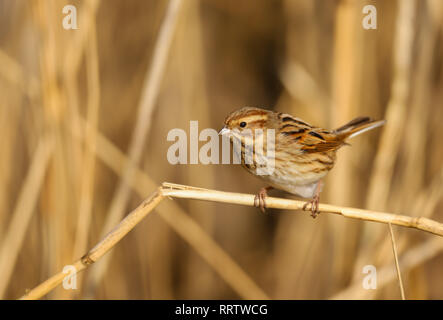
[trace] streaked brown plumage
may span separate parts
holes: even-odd
[[[261,168],[266,165],[257,160],[264,158],[262,154],[254,148],[256,141],[248,134],[252,132],[259,132],[258,136],[253,136],[257,139],[261,138],[263,142],[263,150],[266,150],[267,142],[266,134],[269,129],[274,129],[275,135],[275,147],[274,168],[272,174],[259,176],[272,187],[306,198],[313,198],[307,204],[311,204],[312,215],[315,217],[318,211],[318,202],[321,189],[321,180],[334,166],[336,159],[336,152],[341,146],[346,145],[346,140],[359,134],[385,124],[385,120],[373,120],[368,117],[359,117],[334,130],[327,130],[313,126],[300,119],[287,114],[275,112],[258,108],[246,107],[228,114],[224,122],[224,126],[220,133],[229,136],[232,143],[236,143],[242,147],[233,149],[241,158],[242,166],[251,173],[257,176],[257,169]],[[261,189],[256,198],[256,204],[264,211],[266,192],[269,187]],[[253,148],[252,156],[248,157],[247,148]],[[264,135],[260,135],[261,131],[256,129],[261,129]]]

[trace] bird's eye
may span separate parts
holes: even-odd
[[[246,128],[247,123],[245,122],[241,122],[240,125],[240,127],[244,128],[245,126]]]

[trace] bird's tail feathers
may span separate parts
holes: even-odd
[[[348,139],[356,136],[360,134],[373,129],[382,126],[387,122],[384,120],[374,120],[368,117],[359,117],[352,120],[348,123],[334,130],[336,134],[343,136],[343,139]]]

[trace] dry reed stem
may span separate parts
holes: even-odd
[[[162,188],[160,188],[134,210],[101,241],[79,260],[72,264],[76,269],[78,273],[97,261],[101,258],[111,249],[149,213],[157,206],[164,197]],[[270,299],[255,284],[248,276],[236,278],[241,281],[237,284],[229,279],[235,280],[229,275],[244,272],[237,266],[232,270],[232,265],[228,265],[234,273],[224,273],[228,277],[224,277],[228,282],[246,298],[255,299]],[[33,289],[26,293],[21,299],[39,299],[57,286],[62,283],[66,276],[63,272],[59,272]],[[220,272],[220,268],[226,265],[226,255],[221,249],[211,254],[215,263],[213,266]],[[191,220],[182,219],[178,219],[178,223],[183,223],[187,224],[185,230],[195,231],[195,235],[199,233],[198,224],[190,224]],[[163,214],[171,224],[171,219],[181,218],[181,215],[172,215],[170,209]],[[211,241],[202,244],[208,249],[218,249],[212,245]],[[188,232],[189,235],[193,235],[193,232]],[[217,262],[221,264],[217,268]],[[206,252],[211,252],[207,249]]]
[[[42,236],[48,245],[44,247],[42,258],[46,263],[46,272],[52,274],[59,268],[66,259],[70,259],[72,251],[71,243],[68,239],[70,230],[67,226],[73,225],[70,220],[73,216],[72,208],[74,207],[75,200],[69,187],[71,169],[65,160],[68,153],[72,149],[71,140],[64,139],[64,121],[66,117],[66,100],[60,85],[59,70],[62,54],[62,47],[57,44],[62,28],[57,28],[59,21],[55,2],[45,1],[36,1],[32,3],[34,14],[33,25],[38,31],[41,36],[37,52],[38,62],[40,66],[39,78],[41,99],[37,100],[35,105],[41,105],[41,119],[48,132],[54,140],[54,150],[40,198],[40,210],[45,213],[42,217],[42,224],[47,227]],[[69,292],[61,292],[65,294]]]
[[[70,39],[63,62],[63,73],[65,85],[65,90],[68,113],[68,122],[72,123],[79,112],[79,100],[78,75],[84,53],[86,52],[85,62],[86,66],[87,92],[87,107],[88,117],[93,124],[97,122],[98,107],[100,102],[100,87],[98,71],[96,76],[94,69],[98,69],[99,64],[98,52],[97,47],[96,14],[101,2],[100,0],[91,0],[84,3],[79,14],[79,21],[81,21],[81,28],[70,34]],[[87,239],[85,239],[89,227],[93,193],[93,183],[94,179],[87,174],[94,175],[95,170],[95,162],[93,152],[83,152],[82,144],[78,143],[72,145],[72,172],[80,172],[75,180],[75,184],[79,190],[79,205],[77,217],[77,226],[75,230],[75,240],[73,244],[73,251],[74,257],[82,253],[86,250]],[[94,132],[97,130],[92,128],[86,131],[90,139],[94,140]]]
[[[395,264],[397,275],[398,280],[400,289],[402,300],[405,300],[405,296],[402,278],[401,275],[399,263],[398,259],[397,248],[393,231],[391,223],[388,223],[390,235],[392,246],[394,257]]]
[[[177,93],[177,114],[175,120],[169,119],[175,123],[170,126],[180,127],[184,119],[198,119],[199,126],[211,126],[211,116],[216,110],[210,107],[209,98],[207,92],[208,79],[206,79],[205,43],[203,43],[202,16],[201,8],[202,0],[186,0],[183,5],[180,26],[177,30],[173,56],[171,56],[171,74],[176,75],[176,79],[168,81],[177,81],[177,87],[180,88]],[[211,287],[218,285],[214,282],[217,281],[212,269],[201,263],[200,257],[192,254],[187,261],[188,265],[185,269],[182,295],[192,292],[196,296],[211,296]],[[218,166],[191,165],[183,173],[183,182],[190,185],[202,185],[214,189],[217,179]],[[210,236],[216,231],[216,215],[206,213],[214,211],[215,203],[193,201],[188,204],[187,211]],[[164,243],[164,250],[171,250],[170,244]],[[194,281],[195,274],[199,274],[200,281]],[[145,167],[149,169],[150,163],[146,163]],[[205,283],[205,286],[201,286],[201,282]],[[171,264],[172,260],[166,260]],[[166,107],[162,104],[161,108]]]
[[[137,120],[128,151],[129,163],[126,167],[123,175],[116,189],[102,233],[106,232],[121,219],[130,196],[130,188],[129,186],[135,175],[134,168],[140,161],[151,124],[152,116],[165,68],[168,55],[182,4],[182,0],[170,0],[165,17],[162,23],[159,35],[154,48],[153,58],[150,67],[146,74],[142,89],[142,94],[138,108]],[[93,279],[89,292],[100,281],[107,269],[109,258],[107,258],[99,267],[94,270],[91,276]]]
[[[88,94],[87,107],[87,120],[90,125],[86,129],[85,137],[89,142],[89,148],[85,149],[84,156],[81,183],[80,200],[78,218],[74,246],[74,257],[83,253],[86,249],[91,220],[92,207],[94,192],[95,164],[95,152],[100,100],[100,90],[99,67],[98,56],[95,12],[93,8],[87,7],[87,15],[90,21],[90,29],[88,35],[87,57],[86,61]]]
[[[288,22],[286,29],[284,62],[279,70],[279,79],[286,90],[281,93],[275,105],[275,110],[297,114],[301,119],[327,127],[331,102],[330,77],[330,70],[326,71],[321,61],[325,61],[321,56],[322,30],[325,25],[323,21],[318,20],[318,10],[313,2],[299,2],[287,0],[283,2],[284,17]],[[277,220],[277,224],[272,241],[272,253],[270,259],[266,259],[265,266],[268,276],[272,278],[273,288],[270,292],[275,299],[297,298],[301,297],[308,298],[315,297],[319,294],[318,287],[312,285],[313,282],[322,283],[331,273],[326,274],[321,271],[322,261],[319,261],[326,255],[315,255],[314,252],[323,253],[322,242],[326,239],[331,239],[331,230],[327,227],[329,222],[324,219],[318,223],[309,224],[300,228],[300,220],[291,215],[285,214]],[[298,32],[298,21],[304,26],[302,32]],[[306,57],[298,48],[303,48],[310,54]],[[327,64],[331,63],[331,59],[327,58]],[[332,287],[328,280],[328,288]],[[295,245],[298,250],[293,250]]]
[[[396,33],[394,47],[394,56],[393,60],[394,66],[394,76],[391,90],[392,94],[387,107],[385,119],[387,120],[387,124],[382,131],[378,150],[376,154],[374,167],[370,180],[366,207],[371,208],[384,209],[386,205],[389,194],[395,161],[401,143],[403,126],[406,118],[406,109],[407,99],[409,95],[412,53],[412,49],[414,37],[414,21],[416,2],[415,0],[406,0],[399,3],[398,14],[396,22]]]
[[[39,143],[33,157],[33,159],[19,196],[9,225],[5,237],[1,239],[2,245],[0,251],[0,298],[3,297],[9,283],[13,269],[24,240],[28,226],[36,205],[41,187],[44,180],[44,176],[50,159],[53,148],[52,140],[48,138],[42,138]]]
[[[75,36],[73,42],[71,46],[71,50],[67,50],[65,57],[63,66],[66,70],[66,73],[73,76],[77,73],[81,65],[82,59],[84,53],[84,49],[87,43],[88,36],[91,31],[92,24],[95,23],[94,19],[91,19],[91,16],[96,16],[97,11],[101,3],[101,0],[90,0],[84,3],[85,8],[80,13],[79,19],[82,23],[81,28],[75,31]]]
[[[390,99],[386,108],[385,117],[387,124],[382,131],[374,161],[374,165],[370,177],[369,185],[366,198],[366,208],[378,210],[386,210],[386,206],[389,198],[392,178],[394,170],[394,165],[398,154],[407,111],[407,100],[409,96],[412,53],[414,33],[415,0],[406,0],[399,3],[396,19],[394,45],[393,50],[393,76]],[[381,230],[369,225],[365,225],[363,231],[363,241],[360,247],[359,252],[353,273],[353,278],[358,277],[363,260],[372,255],[374,249],[365,240],[370,237],[378,239],[382,237]]]
[[[405,168],[402,170],[401,181],[398,187],[393,188],[390,202],[391,206],[390,210],[401,212],[405,208],[415,207],[415,202],[419,198],[411,197],[405,199],[404,195],[413,194],[418,194],[426,188],[426,160],[429,156],[426,150],[428,146],[422,142],[427,140],[429,128],[429,122],[432,103],[432,87],[433,57],[435,49],[437,27],[436,29],[430,20],[424,19],[422,25],[417,33],[417,43],[420,50],[417,54],[417,64],[411,86],[411,106],[408,112],[407,121],[404,125],[405,129],[403,141],[409,141],[404,146],[402,158],[405,163]],[[404,292],[399,269],[397,270],[402,297],[404,300]],[[421,215],[426,216],[423,205],[419,209]],[[401,243],[405,244],[409,238],[404,237]],[[411,215],[416,215],[415,211],[410,211]],[[427,202],[431,200],[428,193]],[[396,261],[396,267],[398,267],[398,261]],[[385,238],[385,242],[390,241]],[[400,244],[399,249],[403,248]]]
[[[356,1],[339,0],[335,15],[333,55],[331,82],[331,108],[330,113],[331,127],[337,127],[359,115],[357,108],[359,101],[357,100],[361,79],[358,69],[358,63],[362,56],[361,47],[359,43],[358,32],[359,28],[355,27],[360,8]],[[332,267],[332,288],[339,288],[342,283],[346,283],[350,274],[351,259],[356,249],[358,231],[345,220],[339,220],[331,230],[333,237],[333,242],[336,243],[335,256]],[[328,174],[327,183],[335,187],[326,189],[328,199],[333,199],[337,204],[349,206],[355,198],[355,168],[352,163],[357,153],[345,148],[340,155],[340,161],[336,162],[334,169]]]
[[[148,214],[156,207],[163,198],[160,189],[159,189],[148,198],[142,202],[139,206],[130,213],[110,232],[95,246],[85,255],[79,260],[72,264],[76,269],[77,273],[83,270],[101,258],[112,248],[130,231]],[[38,299],[48,293],[62,282],[66,276],[63,272],[59,272],[33,289],[26,293],[21,299],[31,300]]]
[[[433,112],[431,108],[435,102],[433,102],[432,95],[434,90],[432,82],[433,74],[435,71],[434,56],[439,36],[438,28],[434,27],[430,19],[424,19],[420,31],[417,31],[417,47],[420,48],[415,61],[414,78],[411,82],[411,106],[408,112],[407,121],[404,125],[405,129],[402,141],[409,141],[403,147],[405,167],[402,173],[401,180],[399,188],[394,188],[392,195],[399,208],[411,205],[413,198],[404,201],[404,194],[415,194],[425,187],[427,160],[429,156],[427,152],[427,143],[422,143],[430,137],[429,130],[430,120],[433,116]]]
[[[319,207],[320,212],[325,212],[337,214],[349,218],[382,223],[391,223],[395,225],[412,228],[428,232],[436,235],[443,236],[443,224],[427,218],[421,217],[412,217],[384,212],[380,212],[355,208],[337,206],[326,204],[320,204]],[[254,206],[254,201],[255,195],[237,193],[225,192],[215,190],[211,190],[169,183],[163,183],[163,193],[165,196],[181,198],[194,199],[244,205],[250,206]],[[306,202],[297,200],[270,197],[266,197],[266,203],[268,208],[272,208],[298,210],[302,210]],[[307,210],[310,210],[308,205]]]

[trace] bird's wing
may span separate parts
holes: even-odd
[[[280,133],[282,136],[281,142],[288,144],[296,143],[300,146],[300,150],[305,153],[312,153],[328,151],[338,148],[344,144],[343,139],[340,139],[338,135],[327,130],[315,127],[306,122],[298,118],[296,118],[288,114],[279,114],[280,124]]]
[[[335,150],[339,148],[345,144],[344,140],[341,137],[322,129],[317,128],[313,128],[312,130],[305,132],[299,140],[299,143],[302,145],[301,150],[307,153],[315,153],[328,151]]]

